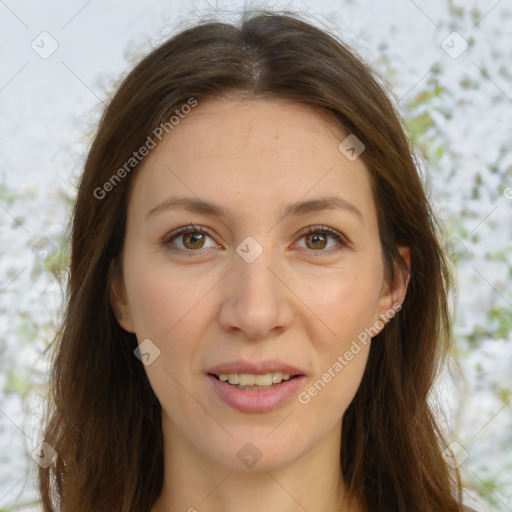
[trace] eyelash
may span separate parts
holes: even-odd
[[[169,233],[164,239],[162,243],[174,252],[182,253],[187,256],[201,255],[206,249],[199,249],[195,250],[187,249],[179,249],[170,247],[172,242],[177,238],[185,234],[194,233],[198,233],[206,235],[212,238],[208,231],[201,227],[191,224]],[[346,238],[339,232],[327,226],[309,226],[300,236],[299,240],[308,235],[317,234],[326,234],[336,239],[340,243],[341,248],[334,250],[309,250],[317,255],[330,254],[345,249],[350,245]]]

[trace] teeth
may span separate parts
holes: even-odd
[[[290,380],[290,374],[284,374],[280,372],[270,373],[260,375],[250,374],[240,374],[236,373],[228,374],[218,374],[219,380],[226,382],[227,380],[231,385],[250,386],[269,386],[273,384],[277,384],[284,380]]]

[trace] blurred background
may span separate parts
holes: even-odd
[[[394,98],[416,147],[423,179],[446,229],[445,242],[457,271],[458,291],[453,300],[454,342],[461,367],[445,371],[432,398],[444,420],[451,449],[445,453],[450,464],[460,467],[470,502],[477,511],[512,511],[512,65],[512,1],[414,0],[234,2],[153,0],[150,4],[132,0],[87,0],[58,1],[0,0],[0,464],[0,511],[39,511],[35,489],[36,462],[40,439],[41,400],[48,377],[48,355],[45,350],[55,334],[61,318],[69,253],[68,222],[84,160],[100,114],[116,84],[142,55],[176,31],[207,15],[235,22],[242,8],[288,9],[303,14],[310,22],[337,34],[371,64],[392,87]]]

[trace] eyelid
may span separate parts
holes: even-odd
[[[334,252],[338,252],[344,249],[352,247],[352,242],[342,233],[335,229],[325,225],[310,225],[302,230],[298,235],[297,242],[309,234],[324,234],[334,238],[338,241],[340,248],[327,250],[312,250],[304,249],[318,256],[330,254]],[[213,240],[215,239],[211,234],[209,228],[198,226],[191,224],[181,227],[169,233],[163,238],[162,242],[165,246],[169,246],[173,240],[184,234],[197,232],[206,235]],[[189,255],[195,254],[199,255],[210,248],[193,250],[189,249],[169,248],[174,252]],[[217,244],[218,248],[221,245]]]

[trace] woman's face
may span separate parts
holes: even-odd
[[[406,282],[388,286],[384,281],[384,270],[369,172],[360,158],[349,159],[337,148],[345,137],[314,110],[288,101],[225,99],[203,100],[145,159],[132,184],[122,262],[123,282],[115,282],[117,318],[124,329],[136,333],[148,378],[162,406],[164,437],[176,452],[191,455],[206,465],[219,464],[234,470],[268,470],[291,463],[324,445],[328,454],[339,442],[342,416],[352,400],[361,381],[370,346],[370,336],[383,328],[378,315],[393,316],[393,304],[402,303]],[[192,225],[187,233],[178,231]]]

